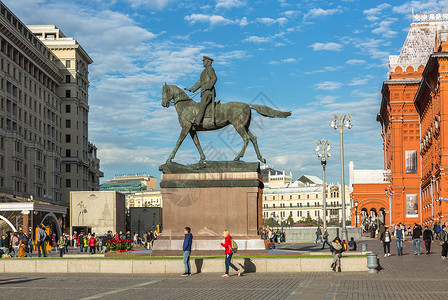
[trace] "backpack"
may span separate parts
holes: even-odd
[[[238,245],[232,237],[231,240],[231,250],[234,254],[235,253],[238,251]]]
[[[341,243],[343,244],[342,251],[347,251],[347,243],[345,242]]]

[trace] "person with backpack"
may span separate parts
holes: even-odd
[[[222,243],[218,241],[225,249],[225,265],[226,269],[225,274],[221,276],[224,277],[229,277],[229,266],[233,268],[237,273],[238,276],[242,275],[241,274],[240,270],[234,265],[231,262],[232,257],[233,255],[237,250],[237,246],[236,242],[232,239],[228,230],[223,231],[223,236],[225,237],[225,241],[226,242]]]
[[[412,235],[414,250],[414,255],[420,255],[420,237],[422,234],[422,230],[421,226],[416,223],[414,223],[414,226],[412,231]]]
[[[334,260],[331,266],[331,268],[335,273],[336,271],[336,267],[338,272],[341,272],[341,261],[342,253],[344,250],[342,243],[339,237],[337,237],[332,241],[330,249]]]

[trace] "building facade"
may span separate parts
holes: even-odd
[[[384,172],[388,174],[389,183],[386,187],[382,184],[373,184],[368,187],[382,197],[388,199],[391,212],[390,220],[395,224],[401,222],[407,225],[417,222],[425,225],[447,220],[448,204],[444,199],[448,198],[447,181],[444,170],[448,164],[446,157],[448,153],[444,133],[447,129],[448,113],[446,107],[445,81],[448,53],[447,41],[448,35],[448,15],[444,13],[415,14],[400,55],[390,56],[388,76],[382,87],[382,100],[377,120],[382,125],[382,132],[384,156]],[[374,209],[379,210],[383,204],[379,201]],[[358,196],[354,193],[352,198],[354,202]],[[358,188],[353,184],[353,191]]]
[[[107,181],[99,187],[101,191],[117,191],[126,194],[126,208],[135,207],[162,207],[162,196],[160,190],[157,190],[157,178],[146,174],[137,174],[133,175],[125,175],[115,176],[114,178]]]
[[[99,169],[99,161],[96,155],[96,147],[88,142],[88,91],[87,67],[92,61],[76,41],[63,35],[61,31],[54,26],[25,26],[1,1],[0,4],[0,142],[0,192],[44,201],[65,206],[69,206],[69,190],[94,190],[99,188],[99,177],[104,176]],[[75,94],[78,89],[84,94]],[[67,61],[71,62],[67,68]],[[66,90],[73,90],[70,94]]]
[[[323,215],[323,184],[322,180],[317,177],[308,175],[304,175],[295,181],[292,181],[292,176],[284,173],[278,174],[269,174],[268,178],[270,179],[265,185],[262,204],[263,212],[263,219],[266,220],[272,218],[280,222],[285,222],[289,219],[296,223],[302,222],[310,218],[317,222],[322,223]],[[341,184],[327,184],[326,199],[326,204],[327,210],[326,217],[328,222],[337,224],[342,221],[342,202],[340,190]],[[349,221],[350,206],[350,202],[346,198],[346,216]],[[350,193],[346,185],[346,196]]]

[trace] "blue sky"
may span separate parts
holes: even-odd
[[[296,179],[302,174],[321,175],[321,168],[314,149],[316,140],[324,138],[332,141],[332,155],[327,166],[327,177],[330,182],[340,182],[339,134],[329,126],[331,114],[351,114],[353,128],[345,131],[345,162],[354,161],[356,168],[383,168],[381,128],[376,118],[381,99],[380,91],[387,74],[388,56],[398,54],[405,40],[412,17],[411,11],[448,9],[448,1],[313,1],[274,0],[270,1],[221,0],[214,1],[138,0],[109,1],[97,0],[2,0],[26,24],[54,24],[68,36],[77,39],[95,61],[90,67],[90,94],[89,139],[98,146],[102,169],[107,180],[116,174],[146,172],[160,179],[159,165],[165,161],[176,141],[180,128],[174,108],[161,108],[161,88],[164,82],[181,86],[193,86],[202,71],[202,55],[209,55],[215,59],[214,65],[218,78],[216,86],[218,100],[265,104],[294,113],[287,119],[269,119],[260,117],[255,111],[251,129],[257,136],[261,151],[269,164],[280,170],[292,171]],[[200,141],[209,159],[223,159],[232,160],[241,146],[241,140],[231,128],[199,134]],[[183,163],[194,163],[200,158],[191,140],[188,136],[174,160]],[[256,161],[253,148],[249,145],[244,161]]]

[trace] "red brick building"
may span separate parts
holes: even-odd
[[[353,181],[352,206],[358,201],[358,216],[360,205],[373,193],[377,193],[379,199],[390,199],[389,209],[384,207],[384,201],[370,204],[377,213],[383,208],[385,214],[389,213],[389,217],[384,218],[385,224],[401,222],[407,224],[417,223],[430,224],[448,217],[448,181],[444,171],[448,166],[448,81],[448,21],[418,22],[423,19],[437,14],[415,15],[405,42],[399,55],[389,57],[389,70],[387,80],[383,83],[381,104],[377,119],[382,127],[385,177],[383,183],[374,183],[360,184]],[[354,222],[354,207],[351,215]],[[433,20],[441,20],[438,16]]]

